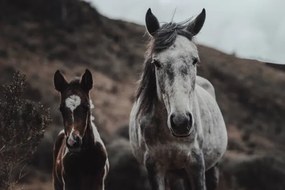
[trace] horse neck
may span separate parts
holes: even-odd
[[[94,145],[96,139],[95,139],[92,126],[91,121],[92,123],[90,116],[87,122],[87,125],[85,133],[83,139],[83,146],[85,147],[89,147],[90,145]]]

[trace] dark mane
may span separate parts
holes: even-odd
[[[67,89],[72,91],[76,89],[80,89],[81,88],[80,85],[80,79],[76,79],[78,78],[74,79],[73,80],[69,82]]]
[[[140,101],[141,101],[139,109],[138,114],[141,114],[143,112],[149,112],[152,108],[152,106],[156,103],[157,99],[157,94],[156,81],[155,70],[154,66],[151,62],[151,59],[147,59],[145,62],[144,70],[141,78],[139,86],[137,91],[136,98],[136,99],[141,98]]]
[[[81,85],[80,83],[80,79],[76,78],[70,81],[66,90],[73,92],[77,92],[79,91],[84,93],[82,94],[86,94],[84,90],[83,90]],[[87,97],[89,97],[89,94],[87,94]]]
[[[183,36],[187,38],[191,41],[193,37],[193,36],[190,32],[186,30],[186,27],[188,23],[188,20],[187,22],[179,23],[168,23],[161,26],[155,34],[151,43],[153,43],[152,48],[152,52],[159,52],[164,50],[168,48],[174,43],[177,36],[179,35]]]
[[[149,112],[158,99],[157,94],[156,80],[155,71],[155,67],[152,63],[152,53],[160,52],[170,47],[175,41],[178,35],[184,36],[192,41],[193,35],[185,29],[189,21],[178,24],[176,23],[168,23],[161,26],[151,39],[149,43],[149,49],[148,49],[144,65],[144,69],[136,95],[136,99],[140,98],[141,103],[138,112],[138,114]]]

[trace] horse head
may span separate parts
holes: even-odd
[[[149,8],[146,14],[146,28],[151,37],[149,54],[148,55],[148,66],[151,67],[154,74],[154,78],[156,87],[157,99],[164,103],[168,115],[167,124],[171,132],[174,136],[181,137],[189,136],[193,130],[194,120],[193,114],[195,85],[197,65],[199,62],[199,57],[197,48],[192,38],[199,33],[204,23],[206,15],[205,13],[205,9],[195,18],[192,21],[179,24],[175,23],[168,23],[161,26],[158,21]]]
[[[90,91],[93,85],[93,81],[91,72],[87,69],[80,80],[74,80],[70,82],[67,82],[64,77],[58,69],[54,75],[54,85],[56,90],[60,92],[61,98],[60,111],[62,115],[64,127],[64,131],[66,136],[66,145],[69,150],[75,152],[81,150],[82,140],[84,136],[88,125],[90,121],[91,110],[90,107],[89,91]]]

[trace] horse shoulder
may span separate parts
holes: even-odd
[[[219,160],[226,151],[227,143],[227,133],[225,123],[222,114],[218,105],[216,101],[210,93],[203,88],[199,86],[197,89],[197,107],[199,108],[200,118],[200,125],[202,129],[203,133],[203,150],[207,167],[212,166]]]
[[[57,160],[60,158],[58,158],[60,155],[61,154],[60,151],[62,148],[65,136],[63,129],[62,131],[60,131],[56,139],[53,150],[53,180],[54,188],[57,189],[61,189],[61,188],[63,184],[61,174],[62,167],[62,163],[58,163]]]
[[[65,135],[63,130],[61,131],[60,131],[57,137],[55,142],[53,151],[54,155],[54,159],[56,159],[60,150],[61,147],[63,143],[64,137]]]
[[[209,80],[206,79],[200,76],[198,76],[197,75],[196,80],[197,85],[198,85],[207,91],[214,99],[216,98],[215,95],[215,91],[214,87]]]

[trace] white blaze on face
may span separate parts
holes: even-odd
[[[72,113],[81,103],[81,98],[79,96],[75,95],[72,95],[68,97],[65,101],[66,107],[70,109]]]
[[[190,108],[192,103],[190,101],[192,93],[191,85],[195,82],[196,72],[196,67],[193,63],[193,58],[199,58],[197,48],[195,44],[191,41],[185,37],[178,35],[173,45],[167,49],[157,54],[153,57],[161,63],[162,67],[156,72],[158,96],[163,99],[167,109],[168,113],[177,112],[182,113],[191,112]],[[164,89],[160,89],[160,85],[157,83],[162,83],[165,85],[162,85]],[[180,71],[187,69],[185,73]],[[172,72],[168,72],[170,68]],[[171,77],[168,73],[172,73]],[[165,92],[162,95],[161,91]],[[159,80],[163,82],[159,82]]]

